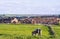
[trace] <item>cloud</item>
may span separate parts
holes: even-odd
[[[59,14],[60,12],[60,0],[0,0],[0,14]]]

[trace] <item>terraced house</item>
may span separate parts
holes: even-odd
[[[39,16],[29,17],[30,18],[23,16],[25,17],[3,17],[5,18],[1,17],[0,18],[0,23],[14,23],[19,24],[17,23],[28,24],[59,24],[60,22],[60,18],[53,16],[55,17],[51,16],[53,17],[49,16],[51,17],[47,16],[45,17],[44,15],[43,17]]]
[[[56,20],[59,18],[53,17],[49,17],[47,18],[33,18],[32,20],[32,24],[59,24],[59,20]]]

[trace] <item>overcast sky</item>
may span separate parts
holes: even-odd
[[[0,0],[0,14],[60,14],[60,0]]]

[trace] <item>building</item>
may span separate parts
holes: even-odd
[[[16,18],[15,17],[12,21],[11,19],[11,23],[18,24],[21,22]]]
[[[56,17],[51,17],[49,18],[33,18],[31,22],[33,24],[59,24],[59,22]]]

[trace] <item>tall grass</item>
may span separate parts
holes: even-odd
[[[60,29],[59,31],[60,28],[56,28],[54,25],[53,29],[55,30],[56,34],[56,38],[50,38],[50,36],[47,26],[42,25],[38,25],[26,24],[17,24],[19,25],[15,24],[0,24],[0,39],[59,39],[60,37],[60,32],[59,34]],[[37,36],[39,35],[35,36],[32,36],[32,33],[31,32],[36,29],[39,28],[42,30],[42,36]]]

